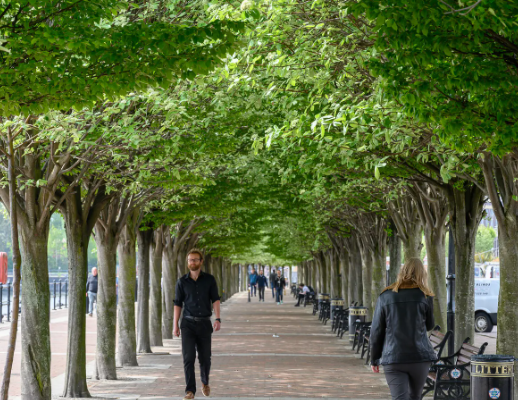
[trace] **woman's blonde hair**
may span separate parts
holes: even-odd
[[[394,292],[398,292],[399,288],[402,286],[404,282],[406,283],[410,282],[418,286],[421,291],[427,296],[435,296],[428,286],[427,277],[427,272],[422,262],[419,258],[409,258],[401,268],[398,274],[396,282],[393,289]]]

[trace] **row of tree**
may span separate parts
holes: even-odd
[[[516,132],[517,41],[516,4],[502,0],[461,3],[438,0],[416,2],[356,0],[266,0],[231,2],[142,1],[130,4],[109,0],[93,3],[29,0],[6,5],[0,13],[1,47],[1,172],[0,199],[10,213],[13,231],[14,272],[22,271],[24,311],[22,315],[22,375],[24,399],[50,399],[50,346],[48,320],[48,234],[52,214],[60,212],[65,220],[71,294],[66,396],[88,396],[84,368],[84,296],[89,239],[95,235],[100,281],[98,327],[97,376],[116,379],[115,363],[134,363],[135,351],[148,351],[144,337],[149,325],[150,345],[170,336],[172,299],[176,277],[185,271],[185,251],[196,244],[206,250],[207,264],[229,294],[235,292],[237,265],[251,262],[274,265],[298,265],[303,279],[326,291],[371,305],[383,287],[386,255],[390,254],[393,275],[402,259],[421,255],[424,236],[431,285],[434,291],[436,319],[445,329],[446,286],[445,255],[446,231],[451,228],[457,270],[455,342],[474,336],[474,267],[475,239],[486,199],[490,199],[498,221],[502,283],[499,310],[498,352],[518,355],[518,317],[515,306],[518,286],[518,202]],[[131,325],[137,258],[140,282],[147,282],[146,269],[149,260],[150,286],[143,284],[140,299],[149,299],[150,317],[146,325],[145,300],[139,306],[137,334]],[[115,304],[116,255],[118,251],[121,298],[118,313]],[[115,348],[116,323],[121,333],[119,350]],[[161,300],[162,319],[156,315]]]

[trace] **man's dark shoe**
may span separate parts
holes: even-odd
[[[184,398],[182,399],[185,400],[190,400],[195,398],[195,396],[193,392],[187,392]]]
[[[300,307],[300,304],[296,304],[295,307]]]
[[[202,384],[202,392],[205,397],[211,396],[210,395],[210,386],[208,385]]]

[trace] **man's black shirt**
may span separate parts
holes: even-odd
[[[210,317],[212,314],[212,304],[220,299],[216,281],[213,275],[201,271],[197,281],[190,278],[190,272],[178,279],[176,286],[174,306],[184,307],[184,316],[201,317]]]

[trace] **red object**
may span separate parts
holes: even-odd
[[[5,284],[7,283],[7,276],[8,260],[7,253],[0,253],[0,283]]]

